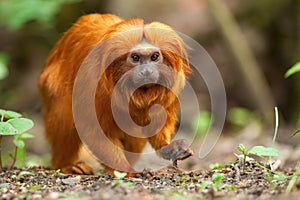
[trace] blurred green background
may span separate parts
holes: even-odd
[[[300,73],[296,74],[287,79],[283,78],[285,73],[293,65],[300,60],[300,0],[265,0],[261,1],[243,0],[225,0],[217,6],[214,0],[154,0],[150,1],[132,0],[48,0],[0,0],[0,108],[18,111],[33,119],[36,125],[33,131],[37,136],[32,148],[33,152],[43,153],[48,152],[43,134],[40,112],[40,106],[37,88],[37,78],[51,49],[62,35],[80,16],[90,13],[112,13],[124,18],[130,18],[135,17],[144,18],[146,22],[159,21],[167,24],[198,41],[207,51],[215,61],[222,75],[226,89],[229,109],[237,107],[243,107],[259,118],[264,119],[272,113],[274,106],[278,106],[280,111],[281,127],[289,127],[290,134],[300,126]],[[199,97],[202,109],[209,109],[209,95],[204,84],[203,88],[196,88]],[[223,10],[222,3],[229,12],[229,18],[233,24],[229,24],[222,15]],[[196,77],[191,77],[191,81],[198,81]],[[265,120],[266,125],[270,125],[270,120]],[[251,120],[247,116],[244,121]],[[238,51],[239,43],[242,50]],[[245,49],[248,54],[243,56]],[[253,81],[256,77],[260,82]],[[251,70],[256,69],[255,73]]]

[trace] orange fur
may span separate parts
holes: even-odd
[[[184,85],[185,77],[190,71],[189,65],[187,63],[187,56],[180,38],[169,26],[156,22],[145,24],[142,19],[135,19],[125,20],[113,15],[108,15],[92,14],[81,17],[64,35],[51,52],[39,79],[39,86],[43,109],[43,115],[47,138],[51,146],[52,154],[52,167],[56,169],[72,165],[79,161],[78,152],[82,144],[75,127],[72,112],[72,92],[76,74],[85,58],[88,54],[90,50],[101,42],[110,38],[115,38],[105,47],[105,51],[102,56],[101,67],[107,64],[111,64],[98,84],[95,100],[97,116],[102,129],[108,138],[116,145],[123,149],[131,152],[140,153],[148,140],[153,148],[157,150],[170,143],[175,130],[174,127],[177,120],[178,95]],[[164,126],[156,135],[149,138],[139,138],[128,135],[121,130],[115,123],[110,106],[112,92],[116,76],[120,76],[130,68],[119,61],[109,60],[112,58],[120,58],[130,51],[130,49],[141,41],[143,37],[149,42],[161,49],[165,64],[171,66],[175,71],[179,73],[179,77],[173,77],[172,91],[160,86],[156,86],[152,88],[146,93],[136,89],[130,101],[130,113],[134,121],[139,125],[147,125],[150,121],[148,114],[149,108],[155,104],[160,104],[165,108],[167,115],[166,122]],[[124,171],[131,170],[131,166],[137,161],[138,157],[127,157],[121,152],[112,152],[108,149],[105,149],[107,156],[116,160],[122,167]],[[114,170],[107,166],[108,171]],[[119,33],[125,33],[119,36]]]

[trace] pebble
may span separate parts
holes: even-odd
[[[81,178],[81,176],[78,176],[74,177],[69,177],[71,178],[62,179],[62,183],[68,185],[75,185],[80,182]]]

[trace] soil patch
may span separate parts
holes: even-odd
[[[170,167],[159,170],[152,176],[118,179],[108,174],[90,176],[68,175],[55,172],[55,171],[39,167],[24,169],[3,170],[0,174],[0,193],[1,199],[104,199],[215,199],[287,199],[299,199],[300,191],[297,187],[288,195],[284,194],[290,178],[294,171],[293,169],[277,171],[273,173],[265,166],[255,161],[248,161],[245,166],[245,172],[240,162],[236,162],[216,170],[205,170],[183,171]],[[216,180],[214,174],[221,175],[221,179]],[[218,184],[217,180],[221,180]]]

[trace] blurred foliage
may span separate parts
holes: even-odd
[[[7,77],[8,73],[8,67],[7,69],[8,59],[8,55],[5,53],[1,53],[0,51],[0,81]]]
[[[13,161],[11,165],[11,169],[15,164],[19,165],[19,164],[24,162],[25,154],[25,148],[24,150],[25,144],[24,139],[33,138],[34,136],[26,132],[32,128],[34,124],[32,120],[25,118],[19,113],[13,111],[0,109],[0,170],[1,172],[3,166],[2,161],[2,140],[3,136],[13,136],[13,142],[15,146],[15,150],[14,154],[9,157],[11,157]]]
[[[2,0],[0,3],[0,19],[0,23],[12,31],[16,31],[20,29],[27,23],[31,21],[36,21],[45,28],[49,27],[53,25],[53,20],[55,16],[60,10],[63,4],[68,3],[74,3],[82,0],[54,0],[50,1],[40,0]]]
[[[231,108],[228,115],[228,120],[233,124],[237,126],[241,126],[242,127],[248,124],[249,118],[250,120],[251,113],[250,111],[244,108]]]
[[[264,0],[262,1],[245,1],[244,4],[244,9],[240,9],[240,11],[238,17],[247,21],[248,21],[253,24],[262,27],[268,26],[273,22],[274,18],[275,18],[281,14],[283,8],[287,6],[293,0]]]
[[[290,68],[285,74],[285,78],[287,78],[294,74],[298,72],[300,72],[300,62],[298,62]]]
[[[194,118],[191,123],[191,128],[192,126],[193,133],[196,133],[196,138],[200,138],[204,136],[205,136],[206,133],[211,124],[211,117],[212,117],[210,112],[208,111],[202,111],[196,116]]]
[[[259,121],[259,117],[257,116],[252,112],[245,108],[239,107],[234,107],[230,109],[228,113],[227,120],[232,124],[234,129],[239,130],[245,128],[251,122],[257,122]]]

